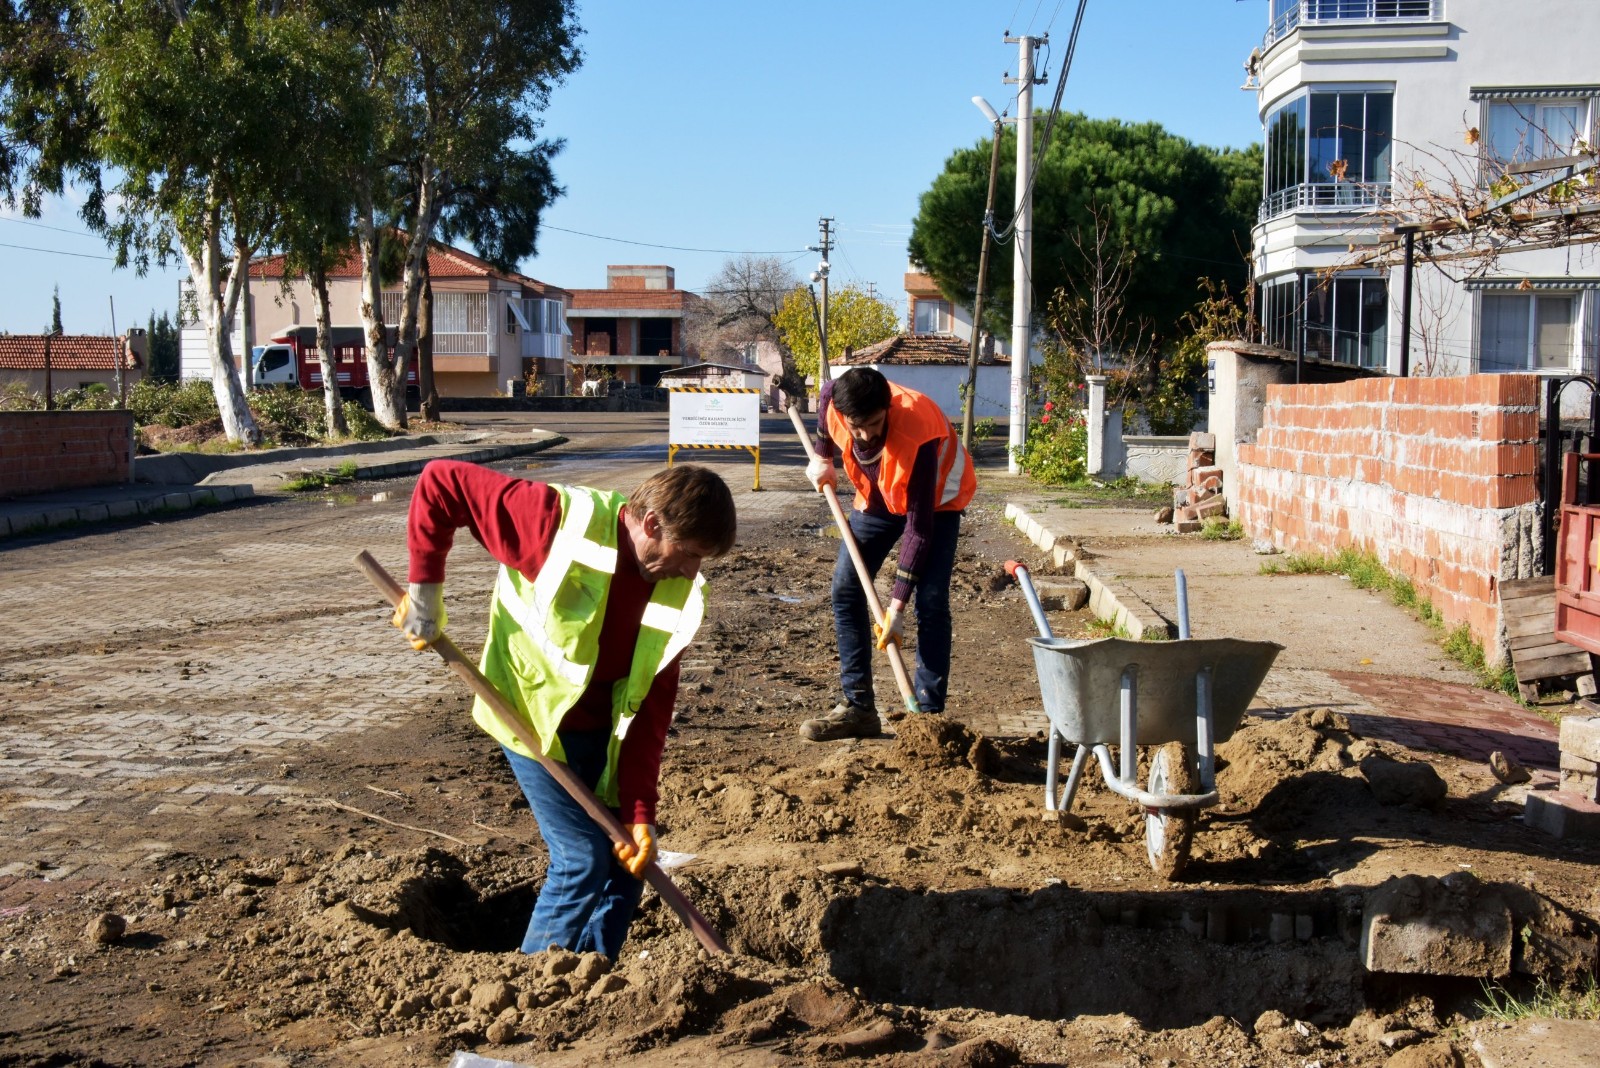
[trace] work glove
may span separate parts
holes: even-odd
[[[883,650],[892,642],[898,647],[903,637],[904,625],[903,603],[897,600],[892,600],[886,613],[882,625],[875,625],[876,646],[877,650]]]
[[[391,622],[397,628],[401,630],[414,648],[419,651],[428,647],[442,635],[446,621],[441,583],[411,583],[407,592],[396,606]]]
[[[836,472],[831,458],[813,456],[808,462],[806,470],[806,477],[818,493],[823,492],[823,485],[836,487]]]
[[[656,827],[650,823],[623,824],[633,843],[614,843],[613,852],[617,860],[636,878],[642,879],[647,868],[657,858]]]

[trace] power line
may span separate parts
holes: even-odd
[[[83,237],[91,237],[95,236],[82,230],[65,228],[42,223],[33,220],[0,215],[0,221],[15,223]]]
[[[0,243],[0,248],[6,248],[82,258],[87,258],[115,262],[115,257],[100,255],[72,252],[55,249],[48,249],[4,243]]]
[[[1035,150],[1034,158],[1030,160],[1023,196],[1024,201],[1030,196],[1037,176],[1048,149],[1054,125],[1058,116],[1088,0],[1079,0],[1075,17],[1057,81],[1057,85],[1045,126]],[[1008,239],[1016,223],[1016,214],[1002,231],[993,233],[995,240],[1002,243]]]
[[[786,255],[797,252],[804,254],[807,250],[786,249],[782,250],[745,250],[687,247],[652,243],[612,237],[584,232],[542,223],[542,228],[600,240],[635,246],[678,251],[735,255]]]

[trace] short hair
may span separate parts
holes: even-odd
[[[857,421],[870,417],[889,408],[892,397],[888,381],[882,373],[872,367],[857,367],[849,370],[834,380],[831,402],[833,406],[841,415]]]
[[[650,476],[628,497],[626,506],[630,516],[641,522],[647,510],[656,512],[666,536],[678,542],[693,542],[709,550],[708,555],[714,557],[724,555],[735,543],[737,522],[735,502],[725,482],[714,472],[703,466],[684,464],[669,467]]]

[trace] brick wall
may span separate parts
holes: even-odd
[[[0,412],[0,497],[10,497],[69,488],[120,483],[130,481],[133,434],[132,414],[125,410],[114,411],[26,412]]]
[[[1493,659],[1505,648],[1499,609],[1499,582],[1536,575],[1539,560],[1538,489],[1538,378],[1526,375],[1479,375],[1447,378],[1371,379],[1332,384],[1269,387],[1262,425],[1254,442],[1238,445],[1239,518],[1250,537],[1267,538],[1287,552],[1331,554],[1350,546],[1374,552],[1390,571],[1409,577],[1452,626],[1465,622]]]

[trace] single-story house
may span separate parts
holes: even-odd
[[[872,366],[892,382],[925,394],[936,401],[954,423],[960,424],[963,410],[963,389],[967,380],[970,342],[951,334],[913,334],[896,335],[829,362],[834,378],[853,367]],[[1009,418],[1010,358],[1003,354],[981,352],[977,370],[974,418]]]
[[[120,359],[125,388],[142,379],[148,353],[146,331],[135,327],[121,337],[90,335],[0,335],[0,387],[18,383],[30,393],[43,395],[48,387],[52,393],[99,383],[113,391],[117,390],[117,367]],[[47,344],[49,367],[46,371]]]

